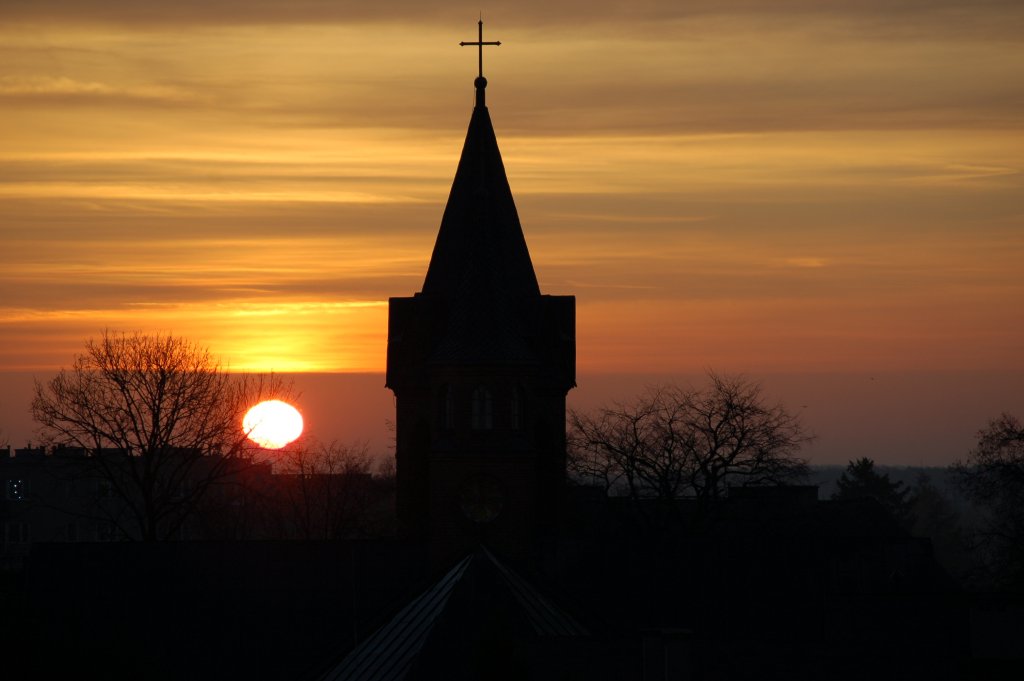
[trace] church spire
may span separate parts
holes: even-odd
[[[485,295],[496,301],[539,295],[540,291],[506,175],[495,134],[483,96],[486,80],[482,77],[482,55],[479,62],[480,74],[476,79],[477,97],[461,156],[421,293],[457,300],[464,305],[469,298]],[[501,44],[483,41],[482,20],[479,25],[479,41],[459,43],[478,46],[481,55],[484,46]]]
[[[507,555],[525,555],[556,514],[565,477],[565,395],[575,384],[575,300],[571,296],[541,295],[484,98],[483,47],[499,43],[484,41],[481,21],[477,41],[461,43],[478,46],[477,98],[422,290],[411,297],[393,297],[389,301],[386,385],[396,393],[396,505],[403,534],[428,540],[434,559],[445,559],[478,544],[486,521],[488,542]],[[483,522],[472,508],[482,493],[498,505]]]

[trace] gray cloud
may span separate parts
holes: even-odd
[[[155,182],[240,183],[257,188],[264,184],[272,184],[277,187],[298,183],[319,188],[323,185],[343,187],[354,184],[371,183],[377,185],[400,184],[404,185],[437,184],[437,178],[416,174],[399,175],[340,173],[338,167],[319,167],[309,164],[285,164],[262,161],[255,157],[252,161],[230,161],[211,159],[152,158],[135,160],[67,161],[10,160],[0,164],[0,184],[76,182],[90,184],[101,184],[111,182],[141,184]]]
[[[569,24],[574,6],[542,7],[549,21],[535,33],[516,29],[533,42],[505,46],[502,76],[493,80],[488,94],[501,134],[547,135],[585,132],[646,134],[826,130],[1020,128],[1024,96],[1024,62],[1018,56],[1024,29],[1024,6],[1017,2],[750,2],[646,3],[632,18],[601,26],[591,23],[623,11],[618,3],[580,14],[581,22]],[[24,73],[0,77],[0,101],[9,108],[104,107],[131,115],[139,108],[195,117],[194,128],[240,124],[252,129],[389,127],[457,134],[460,126],[452,102],[471,104],[471,81],[432,67],[431,58],[412,63],[400,74],[375,72],[373,62],[384,58],[388,47],[325,45],[293,69],[264,71],[277,64],[272,50],[252,52],[257,68],[249,69],[237,60],[238,42],[219,43],[215,31],[182,43],[163,43],[154,53],[89,52],[85,60],[76,48],[58,43],[50,48],[53,74]],[[82,19],[126,12],[127,19],[151,17],[154,30],[175,17],[220,25],[237,15],[241,22],[326,21],[411,21],[438,22],[451,10],[425,10],[429,2],[381,9],[375,3],[254,3],[243,11],[233,2],[147,4],[98,2],[40,4],[51,9],[37,19],[53,24],[76,17],[76,8],[88,7]],[[4,48],[4,60],[40,65],[37,46]],[[645,13],[694,18],[693,22],[666,21],[652,26],[643,19]],[[102,82],[109,69],[133,74],[133,84]],[[530,4],[509,19],[522,22],[542,10]],[[7,4],[28,17],[37,3]],[[993,38],[978,27],[987,21],[999,35]],[[398,87],[403,105],[394,106]]]
[[[193,275],[194,282],[180,274],[163,277],[168,282],[146,283],[146,273],[123,271],[116,276],[106,275],[92,281],[90,276],[78,274],[70,278],[57,278],[47,281],[0,283],[0,298],[9,306],[37,311],[56,311],[70,309],[95,309],[130,311],[134,309],[221,301],[243,302],[248,301],[264,303],[270,300],[382,300],[397,292],[417,290],[422,283],[422,275],[368,275],[356,272],[344,277],[343,263],[338,276],[331,278],[296,278],[268,279],[265,272],[257,268],[247,272],[222,273],[206,271]]]
[[[53,23],[56,16],[64,23],[104,23],[145,26],[180,25],[241,25],[287,23],[317,24],[325,22],[398,22],[455,26],[473,21],[480,5],[466,2],[430,3],[419,0],[395,0],[387,3],[358,0],[293,0],[287,3],[276,0],[180,0],[174,3],[151,0],[7,0],[0,11],[0,20]],[[617,0],[521,0],[514,3],[493,5],[487,12],[506,26],[546,27],[610,24],[621,29],[623,20],[661,22],[707,16],[799,14],[817,16],[844,16],[877,20],[880,28],[892,27],[885,19],[901,18],[919,25],[934,17],[959,17],[963,26],[991,12],[1015,12],[1021,8],[1016,0],[772,0],[692,0],[686,3],[669,0],[636,0],[627,4]]]
[[[61,244],[87,237],[98,242],[129,243],[141,237],[182,240],[240,238],[257,240],[285,236],[296,238],[329,237],[342,238],[372,233],[375,241],[406,240],[416,233],[433,234],[439,224],[447,193],[447,188],[438,193],[436,202],[427,204],[280,202],[216,202],[183,200],[83,199],[50,198],[44,199],[4,199],[0,235],[5,244],[8,258],[47,253],[37,248],[44,243]],[[16,250],[22,242],[28,250]]]

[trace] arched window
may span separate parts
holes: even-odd
[[[493,401],[491,392],[487,389],[482,387],[478,387],[473,391],[472,402],[472,428],[479,430],[489,429],[493,428]]]
[[[510,424],[511,428],[517,430],[522,429],[523,425],[523,413],[525,398],[525,392],[521,386],[515,386],[513,389],[510,404]]]
[[[448,384],[443,384],[438,394],[438,423],[441,428],[445,430],[450,430],[454,428],[454,419],[453,396],[451,388]]]

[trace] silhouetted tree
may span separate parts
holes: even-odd
[[[47,440],[62,445],[67,452],[78,452],[80,475],[97,480],[98,496],[94,517],[109,524],[123,538],[153,541],[175,537],[214,484],[233,476],[251,461],[254,451],[240,425],[244,412],[258,401],[283,395],[282,383],[273,377],[227,374],[207,351],[180,337],[106,332],[97,340],[90,340],[73,365],[45,384],[37,383],[31,409]]]
[[[1004,413],[978,433],[978,442],[965,461],[957,461],[952,468],[962,491],[985,512],[977,534],[980,549],[984,550],[994,579],[1001,584],[1024,591],[1024,428],[1014,416]]]
[[[951,573],[959,578],[965,576],[971,566],[967,543],[960,514],[956,508],[927,475],[922,473],[913,488],[910,503],[911,531],[914,536],[931,538],[937,560]]]
[[[797,417],[780,405],[766,404],[759,385],[742,378],[726,378],[710,373],[708,386],[699,389],[670,386],[650,389],[631,404],[599,409],[594,415],[570,411],[569,453],[570,471],[585,482],[601,484],[611,493],[621,490],[636,500],[647,498],[666,500],[692,497],[702,504],[724,494],[729,486],[786,484],[800,480],[807,475],[807,462],[797,456],[800,447],[811,439]]]
[[[332,442],[326,445],[318,443],[286,450],[280,463],[277,484],[284,503],[284,510],[295,532],[301,539],[329,539],[345,537],[363,530],[371,506],[376,499],[376,488],[371,473],[371,458],[365,444],[350,446]]]
[[[379,461],[375,473],[375,477],[381,486],[385,488],[393,488],[395,484],[397,473],[395,459],[391,455]]]
[[[901,525],[908,527],[911,519],[910,514],[912,500],[910,498],[911,491],[902,481],[892,482],[887,473],[881,474],[876,471],[872,459],[864,457],[854,461],[850,461],[846,469],[837,482],[837,491],[832,494],[832,500],[849,500],[873,498],[886,508]]]

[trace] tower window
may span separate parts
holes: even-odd
[[[449,430],[453,429],[455,425],[454,420],[453,398],[452,391],[449,385],[446,384],[442,386],[438,396],[438,421],[441,428],[445,430]]]
[[[472,428],[480,430],[493,428],[493,399],[490,391],[483,387],[479,387],[474,390],[472,400]]]
[[[523,427],[523,418],[524,392],[522,386],[516,386],[513,390],[510,405],[510,424],[512,428],[518,430]]]

